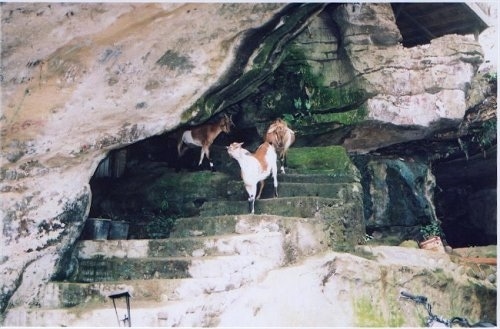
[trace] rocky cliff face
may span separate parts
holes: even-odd
[[[37,293],[39,284],[50,280],[63,255],[70,253],[88,215],[92,196],[89,181],[100,162],[110,150],[170,131],[187,122],[198,123],[223,110],[235,113],[241,128],[251,126],[259,130],[271,117],[288,114],[306,141],[328,139],[329,143],[343,144],[349,151],[362,153],[399,142],[418,139],[434,131],[436,122],[461,119],[469,107],[481,101],[483,94],[469,97],[474,75],[483,57],[480,45],[470,37],[448,36],[437,39],[428,45],[406,49],[399,44],[400,37],[390,6],[385,4],[341,5],[223,4],[29,4],[2,3],[2,76],[1,157],[2,229],[0,310],[4,313],[12,297],[29,304]],[[324,122],[308,122],[308,115],[324,115]],[[280,92],[280,81],[292,86],[287,92]],[[318,46],[314,52],[305,51],[319,39]],[[399,130],[400,125],[418,126],[411,130]],[[304,70],[296,63],[311,63]]]
[[[176,127],[185,111],[228,71],[236,56],[236,49],[247,33],[272,19],[284,6],[280,4],[235,5],[153,4],[10,4],[2,4],[2,197],[3,203],[2,238],[2,309],[23,280],[25,287],[48,279],[59,256],[77,238],[89,208],[91,195],[88,183],[99,162],[110,149],[128,144]]]

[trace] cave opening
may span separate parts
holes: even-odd
[[[437,217],[442,222],[441,226],[448,244],[454,248],[476,246],[496,245],[497,241],[497,179],[496,146],[489,148],[485,153],[481,152],[468,158],[464,156],[459,158],[435,163],[433,167],[433,172],[436,178],[435,204]]]
[[[177,151],[178,130],[151,137],[118,150],[111,151],[98,167],[90,182],[93,197],[89,218],[105,218],[130,222],[129,234],[128,239],[159,238],[166,238],[178,217],[197,216],[200,208],[207,200],[203,192],[189,200],[188,205],[183,198],[180,186],[192,182],[182,181],[182,173],[198,173],[201,185],[207,177],[225,174],[238,178],[240,167],[227,155],[226,146],[235,141],[243,141],[252,151],[261,141],[260,134],[255,127],[234,128],[229,134],[219,134],[211,148],[211,157],[215,165],[216,173],[212,173],[206,160],[198,167],[200,148],[191,148],[179,159]],[[437,217],[440,221],[446,243],[453,248],[496,245],[496,145],[492,145],[485,153],[479,150],[471,151],[471,156],[467,159],[464,153],[445,160],[435,161],[430,166],[435,177],[434,203]],[[423,142],[418,146],[412,141],[413,145],[406,145],[406,154],[411,147],[415,153],[420,149],[430,147]],[[402,152],[400,148],[393,149],[389,152]],[[368,234],[374,233],[368,230]]]
[[[453,3],[449,2],[437,3],[427,3],[417,2],[411,3],[395,2],[391,4],[397,25],[401,33],[403,46],[409,48],[421,45],[430,44],[433,39],[449,34],[472,35],[477,38],[478,34],[489,26],[481,19],[482,13],[477,4],[465,3]]]
[[[239,127],[235,127],[228,133],[219,133],[210,148],[210,159],[214,165],[214,171],[212,172],[207,159],[199,166],[201,148],[197,147],[188,148],[183,155],[179,158],[177,146],[181,134],[188,126],[159,135],[150,137],[120,149],[111,151],[100,163],[90,181],[92,200],[88,218],[125,222],[129,224],[128,239],[167,238],[174,225],[176,218],[198,216],[200,207],[209,199],[204,195],[211,187],[211,179],[221,179],[228,175],[239,178],[239,165],[227,155],[226,147],[233,141],[243,142],[249,150],[254,150],[260,142],[262,138],[255,127],[245,127],[242,123]],[[85,227],[80,239],[89,239],[89,232],[92,228]],[[240,119],[237,114],[233,115],[233,120],[238,124]],[[96,224],[89,222],[86,226]],[[199,188],[199,192],[192,191]]]

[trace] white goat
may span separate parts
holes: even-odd
[[[266,142],[260,145],[254,154],[241,147],[243,143],[234,143],[227,147],[229,155],[233,158],[238,161],[241,169],[241,175],[248,195],[249,209],[252,214],[254,214],[254,206],[255,200],[260,198],[264,185],[264,181],[272,173],[275,191],[275,197],[278,197],[277,186],[278,188],[277,175],[277,157],[275,149],[272,145]],[[258,195],[256,197],[257,185],[259,181],[261,183]]]
[[[294,131],[290,129],[285,121],[280,118],[278,118],[270,125],[266,133],[265,137],[265,141],[271,144],[275,147],[276,151],[279,156],[281,165],[280,169],[283,174],[285,173],[286,159],[286,154],[290,146],[294,143],[295,139],[295,135]]]

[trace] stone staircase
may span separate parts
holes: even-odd
[[[132,325],[150,326],[209,325],[208,320],[188,318],[196,313],[193,308],[203,309],[200,298],[219,293],[229,293],[263,278],[269,271],[297,262],[306,257],[329,249],[346,250],[359,243],[364,236],[364,227],[361,186],[357,177],[351,173],[345,175],[329,170],[305,171],[291,168],[287,173],[279,175],[279,198],[272,198],[272,183],[268,180],[262,198],[255,203],[255,215],[248,214],[247,196],[237,175],[225,182],[227,193],[225,198],[207,200],[199,208],[199,216],[176,219],[175,229],[167,239],[102,240],[78,240],[72,257],[75,270],[64,282],[51,282],[44,287],[38,307],[19,317],[24,319],[17,325],[68,326],[89,324],[107,326],[117,326],[117,320],[109,294],[119,291],[128,291],[132,296]],[[65,310],[65,317],[57,316],[61,309]],[[118,307],[120,316],[124,313],[124,307]],[[177,314],[185,314],[181,319]]]

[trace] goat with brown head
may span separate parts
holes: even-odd
[[[231,126],[234,126],[231,117],[225,114],[222,118],[216,122],[212,123],[206,123],[195,127],[185,131],[178,142],[177,148],[179,157],[183,155],[188,147],[201,147],[200,159],[198,165],[202,164],[204,157],[206,157],[209,162],[211,170],[215,170],[213,163],[210,158],[210,147],[216,138],[221,132],[228,133],[230,132]]]
[[[274,146],[279,157],[281,164],[280,171],[285,174],[286,156],[287,152],[290,147],[295,141],[295,135],[294,131],[290,129],[285,121],[280,118],[278,118],[270,125],[266,133],[264,140]]]

